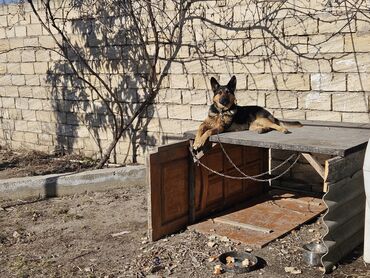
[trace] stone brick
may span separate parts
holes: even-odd
[[[161,103],[170,103],[181,104],[182,100],[182,90],[168,89],[166,90],[161,90],[157,98],[156,102]]]
[[[27,35],[30,36],[41,36],[42,34],[42,29],[41,24],[28,24],[27,27]]]
[[[23,50],[22,53],[22,62],[35,62],[35,51],[33,50]]]
[[[298,104],[297,97],[297,93],[285,92],[281,91],[283,92],[272,93],[266,94],[266,106],[269,108],[297,108],[297,102]]]
[[[28,100],[29,108],[29,109],[34,110],[42,110],[43,108],[42,100],[31,98]]]
[[[348,74],[348,90],[351,91],[370,91],[370,81],[369,83],[370,78],[370,74],[368,73],[363,73],[359,74]]]
[[[148,131],[155,132],[172,132],[176,131],[181,132],[181,120],[169,119],[165,119],[153,118],[149,123],[147,129]]]
[[[56,44],[54,40],[51,36],[47,35],[48,36],[39,36],[39,40],[40,46],[42,46],[46,48],[53,48],[57,45]]]
[[[303,17],[297,18],[299,17],[296,17],[292,18],[286,18],[284,21],[284,34],[289,36],[294,35],[301,35],[314,34],[318,33],[318,24],[316,20],[311,18],[312,17]]]
[[[194,88],[199,90],[203,89],[207,90],[211,90],[210,80],[211,76],[216,77],[214,78],[218,79],[218,75],[211,75],[195,74],[197,75],[193,75]],[[188,87],[187,89],[189,89]]]
[[[370,123],[370,117],[369,113],[355,113],[351,112],[353,113],[342,113],[342,121],[345,122],[362,123]]]
[[[193,84],[192,79],[190,75],[171,75],[170,77],[171,87],[176,89],[177,88],[181,89],[192,88],[193,86]]]
[[[21,72],[21,64],[19,63],[8,63],[6,64],[7,68],[7,73],[12,74],[20,74]]]
[[[213,93],[210,93],[204,90],[193,90],[187,91],[183,90],[182,93],[182,103],[185,104],[190,104],[195,105],[193,104],[199,105],[197,104],[203,105],[207,104],[208,100],[209,100],[213,97]]]
[[[15,99],[11,97],[3,97],[1,98],[2,102],[2,107],[6,109],[7,108],[15,108]]]
[[[168,117],[174,119],[185,119],[190,120],[191,118],[191,106],[189,105],[168,105]]]
[[[339,53],[343,52],[344,48],[344,39],[342,35],[339,34],[334,36],[330,35],[321,35],[313,36],[309,38],[308,52],[311,53]]]
[[[51,57],[50,59],[50,52],[47,50],[37,50],[36,53],[36,61],[39,62],[46,62],[50,61]]]
[[[248,75],[248,89],[268,90],[275,90],[274,79],[276,77],[270,74],[254,74],[252,75]]]
[[[312,60],[310,59],[306,59],[302,57],[302,58],[299,59],[298,70],[299,72],[316,73],[324,73],[331,72],[332,70],[329,60],[317,59]]]
[[[147,109],[147,116],[149,117],[164,118],[168,118],[168,116],[167,105],[163,104],[157,104],[153,105],[150,105]]]
[[[12,75],[11,77],[12,85],[21,86],[26,84],[25,79],[26,78],[22,75]]]
[[[236,59],[233,63],[233,73],[238,74],[238,73],[242,74],[255,73],[264,73],[265,71],[265,65],[264,60],[262,57],[258,56],[259,57],[253,56],[248,56],[248,57]]]
[[[354,112],[369,112],[368,109],[368,100],[367,96],[363,93],[344,93],[340,94],[333,94],[333,111]]]
[[[34,70],[36,74],[47,74],[48,69],[49,71],[48,63],[46,62],[37,62],[35,63],[34,64]]]
[[[346,34],[345,37],[345,52],[369,52],[370,50],[370,33],[357,33],[359,34],[353,33],[355,34]]]
[[[15,130],[20,131],[28,131],[27,122],[26,120],[16,120],[15,122],[14,120],[15,126]]]
[[[311,74],[311,86],[312,90],[329,91],[345,91],[346,89],[346,76],[345,74],[337,73],[333,74],[325,73],[318,73],[314,74]]]
[[[8,52],[6,55],[6,60],[11,63],[17,63],[21,62],[21,51],[17,50],[15,50]]]
[[[181,133],[183,133],[187,131],[194,130],[198,129],[199,125],[203,122],[201,121],[185,120],[183,120],[181,124]]]
[[[39,144],[48,145],[54,144],[53,143],[53,136],[48,134],[40,133],[38,135],[37,133],[38,139]]]
[[[279,119],[305,120],[306,116],[305,115],[305,111],[301,110],[288,110],[280,109],[276,110],[270,109],[268,110],[273,113],[274,117],[278,118]]]
[[[327,93],[322,93],[315,91],[311,91],[313,92],[299,94],[298,101],[299,105],[297,106],[301,109],[316,110],[331,110],[331,103],[332,97],[331,99],[331,94]]]
[[[236,94],[237,104],[242,106],[249,105],[260,105],[258,102],[258,92],[254,91],[244,90],[237,90]],[[263,105],[264,107],[264,102]]]
[[[23,42],[24,46],[32,46],[37,47],[39,45],[38,38],[30,38],[26,37],[28,38],[24,38]]]
[[[24,142],[28,143],[37,144],[38,144],[38,138],[37,133],[29,132],[25,132],[24,135]]]
[[[28,107],[28,98],[17,98],[16,101],[16,108],[19,109],[28,109],[29,105]]]
[[[40,122],[56,122],[51,120],[51,116],[52,112],[48,111],[35,111],[36,116],[36,120]]]
[[[21,73],[24,74],[33,74],[35,73],[34,68],[32,63],[22,63],[21,66]]]
[[[322,111],[307,111],[306,114],[306,118],[307,120],[326,121],[341,121],[341,114],[340,112]]]
[[[201,121],[205,120],[208,114],[209,106],[203,105],[195,105],[191,107],[191,119],[197,121]]]
[[[278,90],[310,90],[309,74],[285,74],[283,75],[281,74],[276,76]]]
[[[26,31],[26,27],[24,26],[16,26],[14,27],[15,31],[15,35],[18,37],[25,37],[27,35]]]
[[[337,72],[357,73],[358,72],[369,72],[370,70],[370,56],[367,52],[366,54],[360,53],[355,53],[341,58],[333,59],[333,70]]]
[[[25,141],[25,133],[21,131],[13,131],[11,134],[11,139],[14,141],[21,142]]]
[[[20,86],[22,87],[18,87],[18,91],[19,97],[24,98],[31,98],[33,97],[32,88],[33,87],[27,86]]]
[[[39,86],[41,85],[39,75],[26,75],[24,76],[26,85],[33,86]]]
[[[2,96],[13,97],[17,97],[19,96],[18,91],[18,87],[14,86],[2,86],[4,87],[0,87],[1,94]]]
[[[17,48],[22,47],[24,46],[24,42],[23,39],[19,38],[12,38],[10,39],[9,40],[9,47],[10,49],[14,49]]]
[[[24,110],[22,109],[21,111],[22,115],[22,119],[29,121],[36,121],[36,114],[34,110]]]

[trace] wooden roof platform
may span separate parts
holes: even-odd
[[[298,128],[288,128],[291,134],[285,134],[275,131],[271,131],[262,135],[252,131],[246,131],[223,133],[219,134],[219,138],[220,142],[228,144],[233,144],[258,147],[296,151],[310,153],[316,153],[340,156],[344,156],[357,150],[365,147],[370,137],[370,124],[360,124],[314,121],[301,121],[304,127]],[[193,139],[195,136],[195,131],[190,131],[185,133],[185,137]],[[217,134],[210,137],[210,142],[218,142]]]

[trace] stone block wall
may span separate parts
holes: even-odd
[[[209,81],[212,75],[225,84],[233,74],[237,77],[237,97],[239,105],[259,105],[265,107],[278,118],[369,123],[370,65],[370,44],[369,1],[335,1],[321,0],[299,1],[253,1],[219,0],[214,1],[201,1],[190,8],[183,32],[182,46],[163,81],[159,94],[155,100],[125,134],[118,144],[111,160],[120,163],[137,160],[141,163],[148,148],[181,139],[183,132],[196,128],[205,117],[212,98]],[[15,149],[23,148],[51,152],[62,150],[80,153],[87,156],[98,157],[112,139],[112,120],[105,105],[95,92],[78,79],[65,59],[60,54],[56,43],[27,5],[0,5],[0,146]],[[64,27],[72,42],[88,54],[87,59],[115,91],[122,92],[121,97],[128,115],[143,101],[147,93],[141,85],[140,77],[148,71],[136,57],[130,58],[135,45],[125,37],[121,40],[117,36],[109,42],[109,36],[113,36],[123,30],[102,30],[99,19],[83,18],[73,9],[71,18]],[[157,1],[170,16],[177,13],[176,6],[169,1]],[[163,47],[158,68],[163,69],[169,50]],[[104,90],[94,76],[86,74],[88,80]],[[120,21],[118,15],[112,14],[110,18]],[[55,1],[55,7],[64,1]]]

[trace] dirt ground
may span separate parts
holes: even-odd
[[[0,150],[0,179],[4,179],[18,177],[42,175],[72,172],[78,172],[83,170],[92,169],[96,165],[94,161],[75,155],[68,155],[60,156],[50,155],[42,152],[34,151],[21,151],[15,152],[7,150]]]
[[[149,242],[147,238],[147,194],[145,186],[140,186],[48,199],[25,203],[20,200],[13,201],[5,200],[0,201],[0,277],[212,277],[213,268],[216,262],[209,262],[209,258],[231,250],[247,250],[248,246],[236,243],[220,238],[211,238],[190,230],[186,230],[156,242]],[[252,253],[263,259],[267,263],[264,267],[249,273],[238,275],[238,277],[322,277],[321,271],[303,265],[300,246],[323,233],[317,220],[299,229],[259,250],[252,250]],[[360,246],[339,264],[333,273],[323,277],[370,277],[370,268],[365,265],[362,259],[362,249]],[[286,273],[284,268],[291,265],[303,273],[294,275]],[[218,277],[234,277],[234,274],[224,273]],[[209,241],[215,242],[214,246],[210,247]]]

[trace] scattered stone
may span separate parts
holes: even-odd
[[[313,233],[315,230],[316,229],[308,229],[308,232]]]
[[[248,267],[250,265],[250,261],[248,258],[242,261],[242,266],[244,267]]]
[[[235,262],[235,258],[230,256],[226,257],[226,264],[229,265],[233,265]]]
[[[224,236],[220,238],[220,241],[224,242],[228,242],[231,240],[226,236]]]
[[[217,244],[213,241],[209,241],[207,244],[209,248],[210,247],[211,248],[215,246]]]
[[[209,240],[214,241],[216,238],[216,236],[214,235],[210,235],[208,238]]]
[[[285,272],[293,274],[300,274],[303,272],[295,267],[286,267],[284,268]]]
[[[12,236],[14,237],[12,238],[19,238],[21,236],[20,233],[19,233],[16,231],[14,231]]]
[[[245,251],[250,253],[251,251],[252,253],[253,249],[248,247],[244,249],[246,250]]]
[[[85,267],[84,270],[86,272],[93,272],[93,271],[92,267]]]

